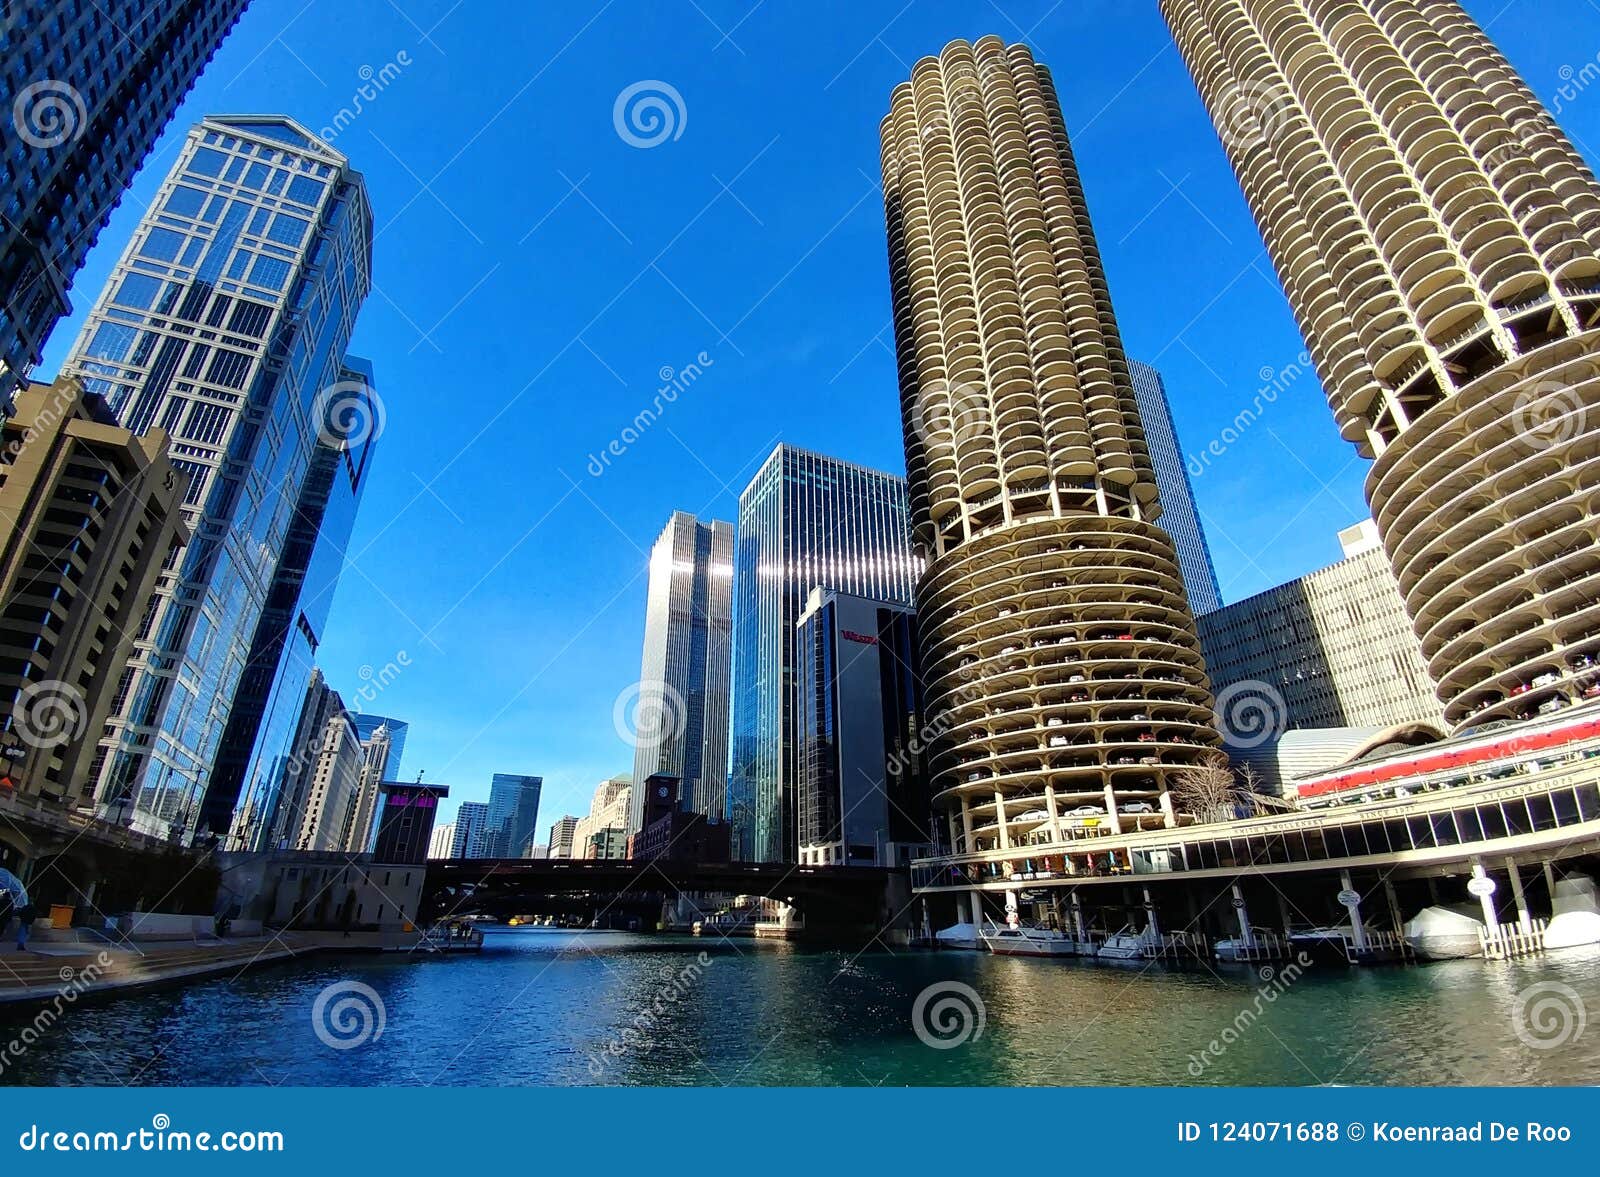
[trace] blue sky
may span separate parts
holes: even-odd
[[[613,726],[613,701],[638,678],[647,550],[674,508],[731,520],[742,485],[779,439],[887,470],[903,472],[878,172],[878,120],[913,62],[957,37],[1026,40],[1055,72],[1128,351],[1164,371],[1185,451],[1199,454],[1303,346],[1217,139],[1152,0],[1020,0],[1014,3],[674,0],[588,5],[482,0],[255,0],[164,135],[73,288],[76,313],[53,336],[40,376],[53,373],[189,126],[206,113],[285,112],[315,130],[331,125],[368,76],[393,63],[388,84],[335,139],[366,177],[377,221],[375,284],[351,349],[373,360],[387,419],[320,660],[332,684],[353,692],[366,668],[410,662],[370,709],[410,721],[405,770],[452,786],[452,801],[485,797],[494,771],[544,775],[541,828],[564,812],[584,813],[596,782],[631,767],[631,750]],[[1363,463],[1338,439],[1314,376],[1293,381],[1195,482],[1225,601],[1237,600],[1337,558],[1336,530],[1363,516]],[[1568,80],[1600,53],[1600,11],[1585,0],[1492,0],[1467,4],[1583,149],[1600,142],[1600,98]],[[619,94],[639,82],[666,83],[681,97],[669,135],[647,148],[627,143],[612,120]],[[596,477],[589,467],[673,374],[698,361],[704,374]]]

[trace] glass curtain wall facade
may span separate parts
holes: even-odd
[[[1181,447],[1172,418],[1169,398],[1160,372],[1149,365],[1130,358],[1128,365],[1162,508],[1161,524],[1173,541],[1191,610],[1197,616],[1222,608],[1219,588]]]
[[[498,773],[493,775],[488,805],[487,830],[490,857],[517,858],[529,856],[529,843],[535,839],[539,804],[542,787],[542,777]]]
[[[689,513],[676,511],[652,549],[635,739],[634,781],[641,782],[658,773],[680,779],[684,808],[724,820],[728,745],[732,630],[733,526],[720,520],[702,523]],[[630,800],[629,832],[637,832],[643,822],[643,789],[634,789]]]
[[[317,448],[327,394],[338,386],[355,317],[370,288],[372,219],[363,181],[344,157],[294,122],[278,116],[216,116],[197,125],[103,292],[64,368],[105,398],[123,426],[138,433],[156,424],[171,433],[173,460],[192,480],[183,511],[194,537],[180,565],[163,576],[136,639],[136,653],[120,683],[97,774],[100,804],[133,799],[135,827],[162,836],[194,834],[232,704]]]
[[[740,497],[734,568],[733,714],[727,812],[735,861],[796,861],[798,851],[796,801],[796,626],[811,590],[820,587],[910,606],[921,565],[911,550],[904,479],[782,444],[778,446]]]
[[[38,362],[48,336],[69,307],[66,291],[147,154],[183,98],[245,8],[248,0],[172,0],[158,5],[142,0],[11,0],[0,14],[0,109],[9,118],[0,147],[0,411],[7,411],[21,379]]]
[[[387,727],[389,744],[388,756],[382,770],[382,780],[399,780],[408,724],[392,718],[366,713],[354,713],[353,718],[363,743],[368,742],[380,727]]]
[[[267,828],[248,815],[271,812],[283,782],[283,769],[292,753],[298,712],[324,631],[373,455],[372,438],[355,438],[352,446],[338,439],[338,420],[324,421],[278,567],[252,641],[250,657],[229,716],[199,827],[230,831],[229,845],[264,850]],[[372,370],[367,362],[348,357],[339,382],[353,395],[363,389],[370,400],[361,420],[374,420]]]

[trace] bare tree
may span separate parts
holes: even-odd
[[[1219,753],[1199,763],[1186,768],[1178,774],[1171,789],[1174,806],[1180,812],[1188,812],[1203,824],[1234,820],[1237,816],[1237,807],[1241,799],[1241,789],[1225,756]]]

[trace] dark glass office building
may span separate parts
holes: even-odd
[[[798,626],[797,661],[796,790],[800,863],[815,865],[889,866],[906,864],[930,851],[931,814],[919,734],[920,689],[915,642],[915,612],[904,606],[819,589],[812,592]]]
[[[796,626],[811,589],[822,587],[909,606],[921,565],[911,551],[904,479],[785,445],[778,446],[741,495],[735,548],[734,597],[733,710],[727,816],[732,828],[732,855],[739,861],[796,861],[798,851],[795,796]]]
[[[530,845],[535,836],[543,777],[498,773],[493,775],[488,804],[486,840],[488,857],[517,858],[530,856]]]
[[[66,292],[115,207],[177,107],[246,6],[246,0],[12,0],[0,12],[0,108],[7,122],[0,144],[0,409],[9,414],[12,396],[29,369],[39,362],[47,337],[70,308]]]

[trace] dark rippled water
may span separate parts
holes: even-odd
[[[483,955],[417,962],[377,957],[324,958],[71,1008],[0,1075],[0,1082],[39,1084],[954,1084],[1591,1084],[1600,1082],[1600,1012],[1600,950],[1561,954],[1530,964],[1451,963],[1400,969],[1321,969],[1265,980],[1253,969],[1174,971],[956,953],[852,954],[767,943],[527,930],[490,933]],[[926,1044],[913,1025],[918,996],[933,987],[922,1016],[964,1042],[946,1050]],[[340,1001],[367,1002],[359,983],[383,1003],[382,1034]],[[943,1001],[971,1002],[955,983],[968,987],[982,1004],[982,1027]],[[24,1024],[15,1012],[0,1015],[0,1045]]]

